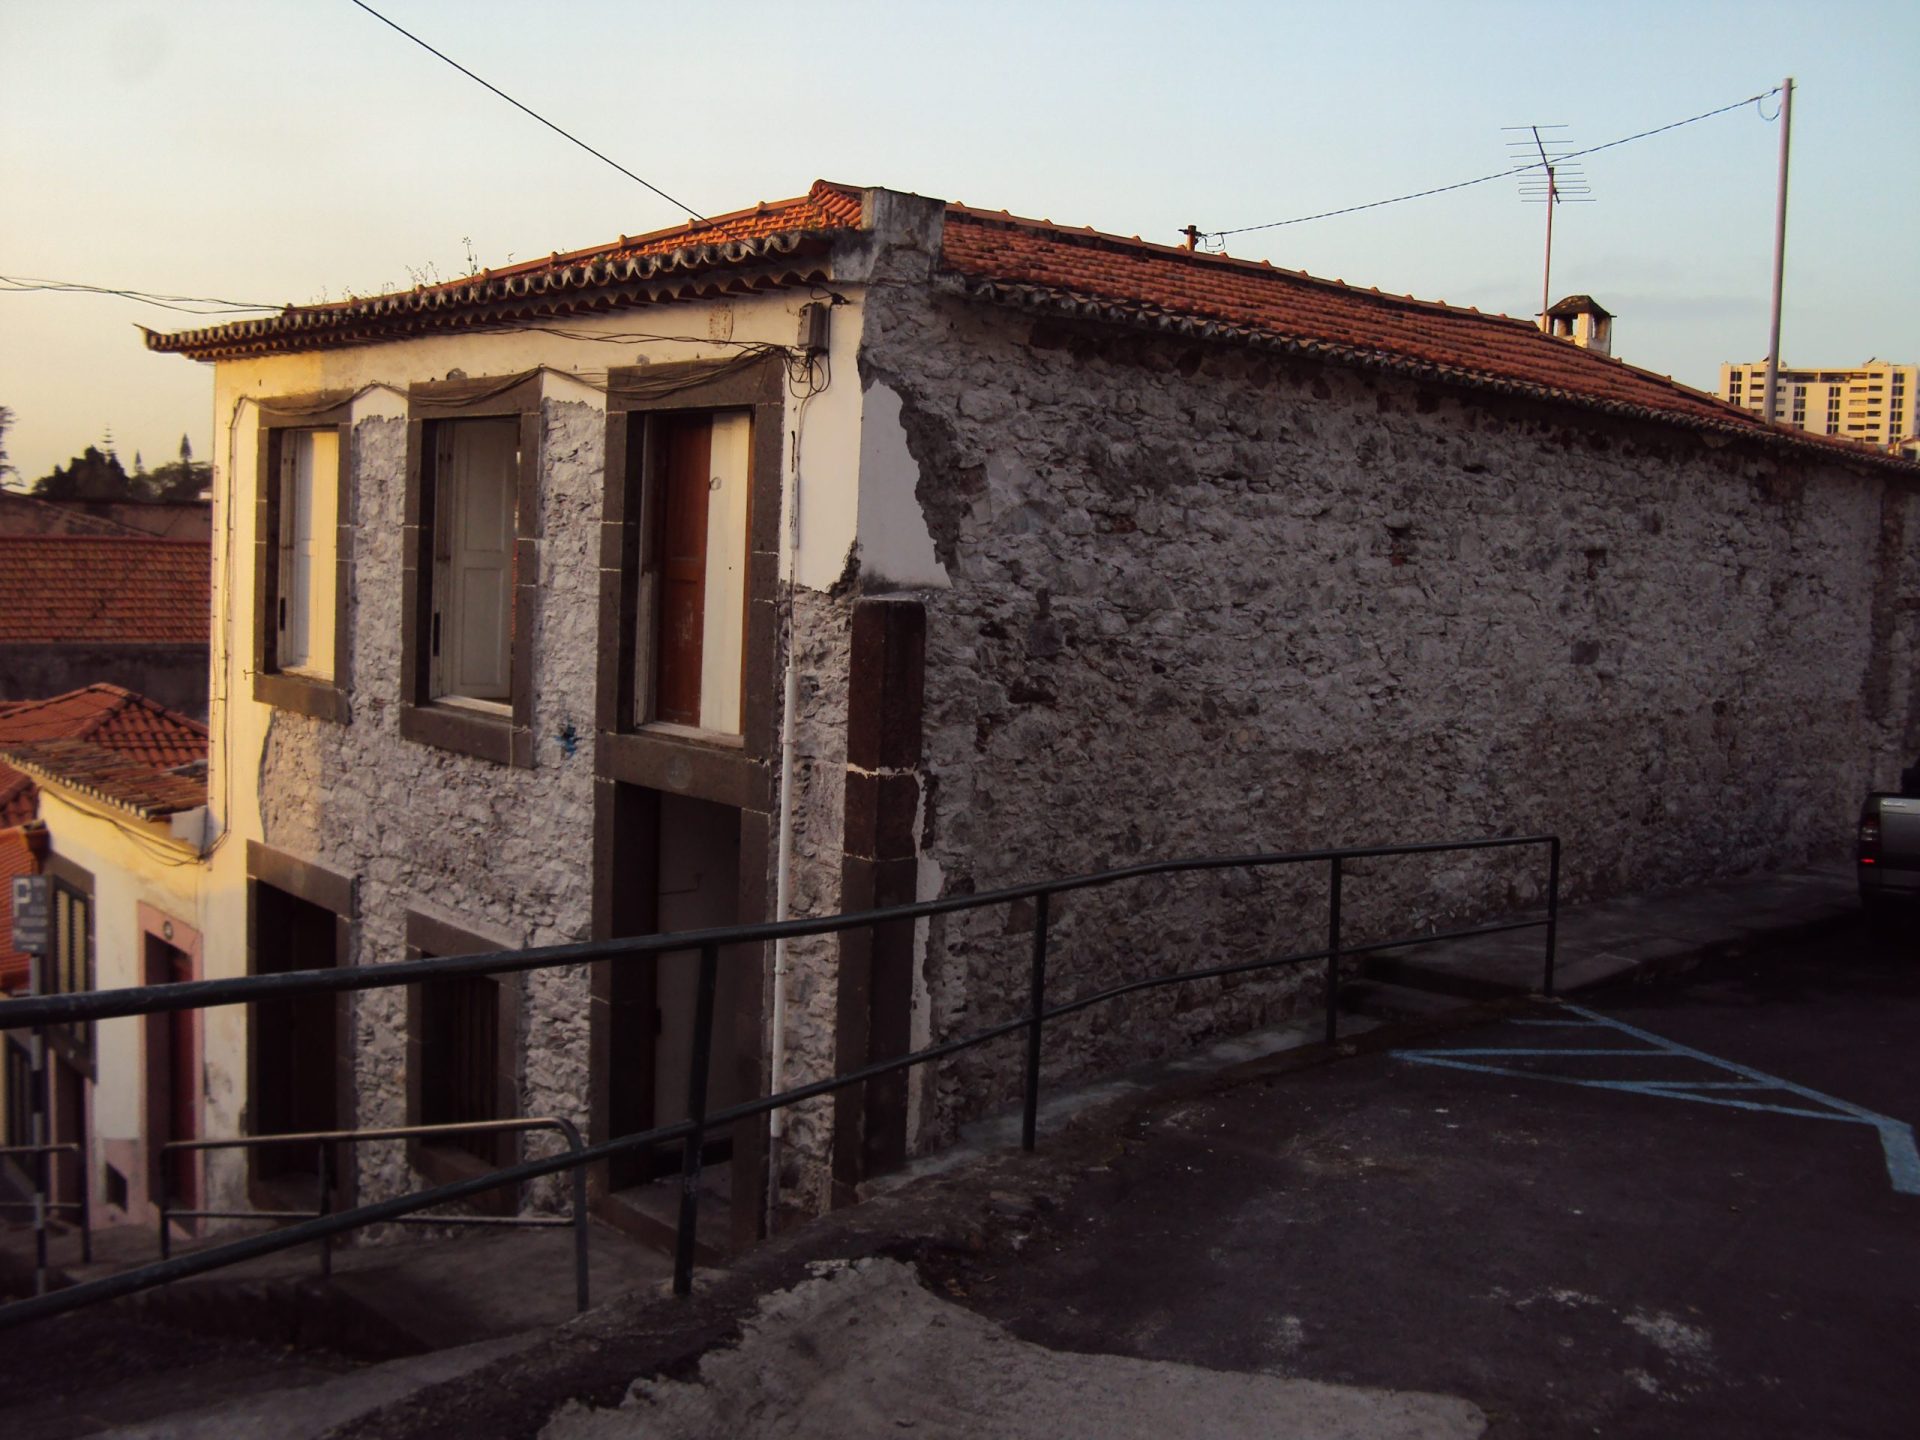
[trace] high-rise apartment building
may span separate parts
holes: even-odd
[[[1916,392],[1920,390],[1920,367],[1871,359],[1859,368],[1810,370],[1782,368],[1778,374],[1773,420],[1812,432],[1854,440],[1886,449],[1916,434]],[[1721,366],[1721,396],[1732,404],[1758,413],[1764,405],[1765,361]]]

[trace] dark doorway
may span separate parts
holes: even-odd
[[[199,1157],[196,1152],[176,1153],[167,1158],[162,1147],[168,1142],[200,1138],[200,1075],[196,1015],[191,1009],[146,1016],[146,1131],[151,1195],[181,1209],[200,1209]],[[145,938],[145,976],[147,984],[165,984],[195,979],[190,955],[150,933]]]
[[[89,1081],[80,1069],[58,1055],[49,1054],[49,1085],[53,1095],[48,1138],[54,1143],[80,1145],[80,1151],[58,1154],[52,1167],[53,1199],[62,1204],[78,1203],[87,1168],[85,1111]]]
[[[339,1080],[340,1000],[332,995],[262,1003],[254,1008],[249,1034],[251,1132],[258,1136],[340,1129]],[[255,880],[253,968],[255,975],[330,968],[337,962],[336,917],[330,910]],[[270,1188],[278,1200],[304,1205],[318,1200],[320,1146],[301,1144],[259,1148],[251,1153],[254,1186]]]
[[[620,785],[614,854],[615,886],[613,912],[616,936],[663,933],[736,923],[739,914],[741,813],[736,808]],[[603,991],[608,1008],[606,1077],[609,1135],[630,1133],[687,1118],[699,961],[695,951],[611,963]],[[742,1077],[735,1022],[743,986],[759,984],[748,950],[721,954],[708,1081],[709,1111],[751,1098]],[[682,1159],[676,1146],[615,1158],[608,1179],[613,1190],[636,1185],[678,1170]],[[723,1133],[710,1137],[704,1158],[711,1166],[731,1159],[731,1136]]]

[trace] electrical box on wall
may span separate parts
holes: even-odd
[[[821,354],[827,351],[829,346],[831,306],[817,302],[804,305],[800,308],[797,346],[809,356]]]

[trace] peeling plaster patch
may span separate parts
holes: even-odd
[[[1299,1316],[1283,1315],[1271,1327],[1269,1333],[1269,1343],[1280,1355],[1291,1355],[1297,1353],[1306,1343],[1305,1327]]]
[[[898,588],[922,586],[947,588],[951,582],[946,568],[937,556],[928,522],[918,497],[921,471],[909,448],[900,395],[885,383],[874,381],[865,391],[861,426],[858,525],[861,571],[869,583]]]
[[[1651,1315],[1637,1310],[1624,1318],[1623,1323],[1646,1338],[1672,1359],[1700,1365],[1711,1363],[1711,1336],[1704,1328],[1688,1324],[1665,1312]]]

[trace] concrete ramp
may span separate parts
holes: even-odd
[[[692,1380],[637,1379],[617,1408],[595,1410],[570,1401],[541,1431],[541,1440],[731,1440],[742,1435],[780,1435],[789,1440],[855,1440],[855,1436],[1000,1437],[1006,1440],[1100,1437],[1104,1440],[1162,1440],[1169,1435],[1205,1435],[1220,1440],[1468,1440],[1485,1432],[1485,1416],[1470,1402],[1449,1396],[1343,1386],[1114,1356],[1055,1351],[1019,1340],[996,1324],[925,1290],[913,1268],[889,1259],[873,1258],[821,1265],[815,1279],[764,1298],[738,1345],[707,1353]]]

